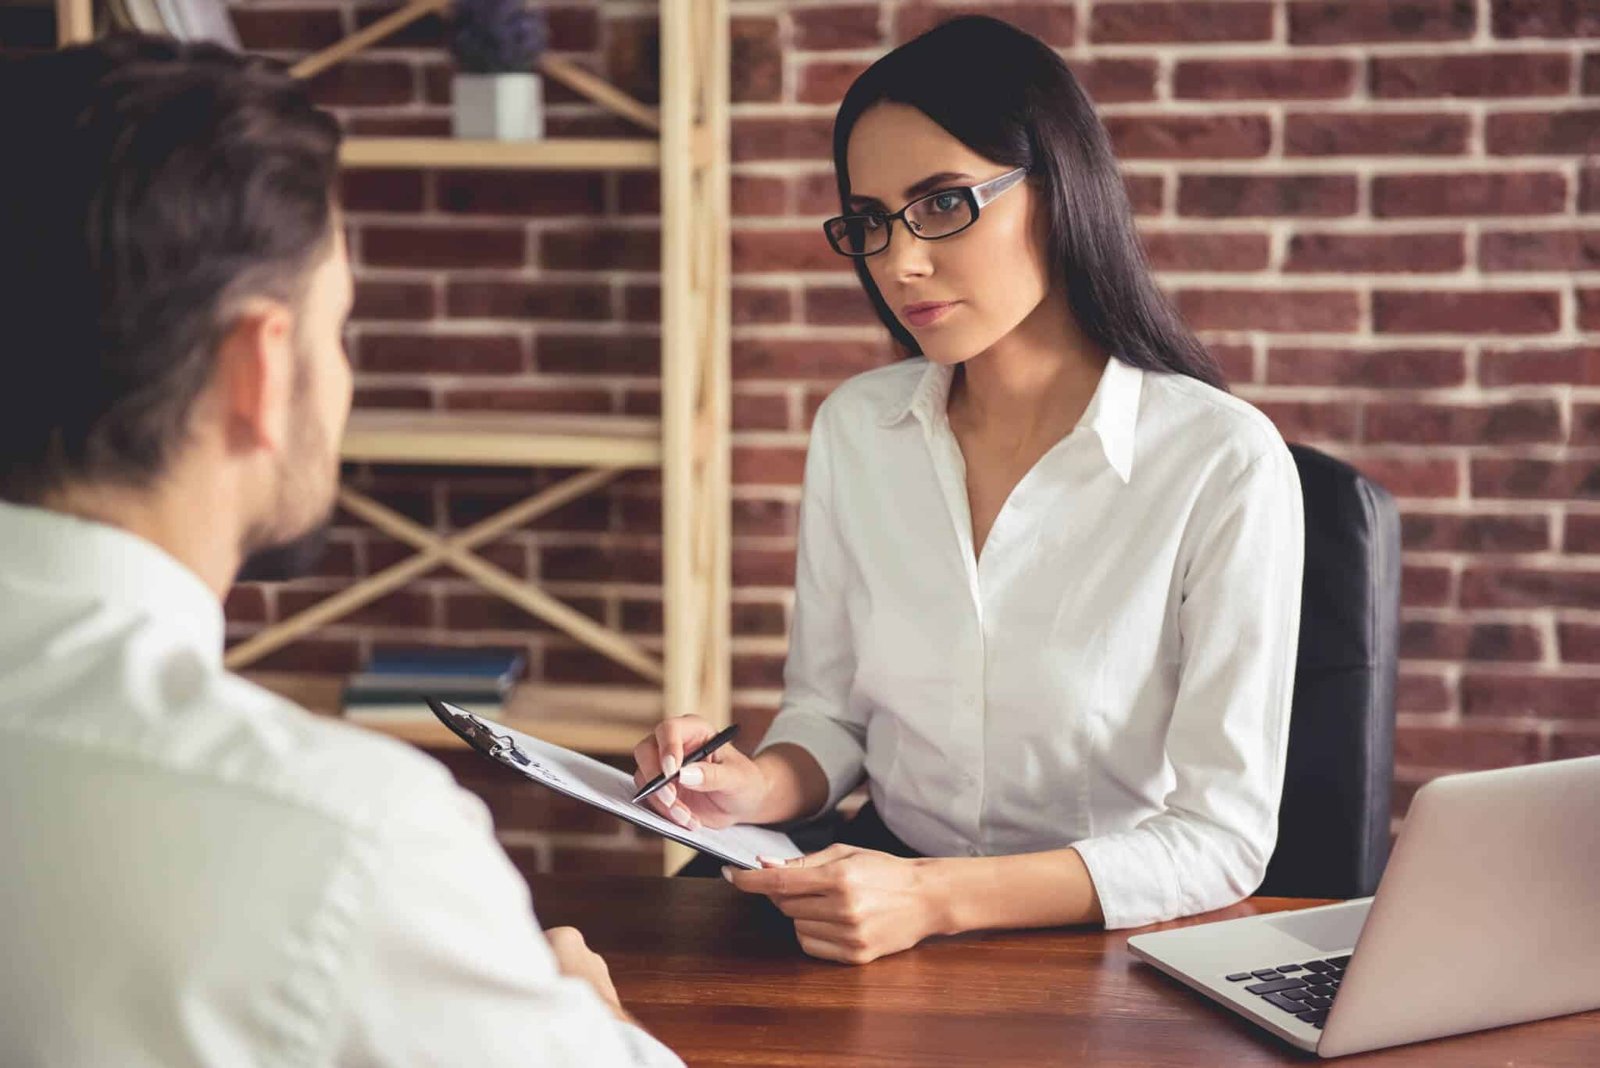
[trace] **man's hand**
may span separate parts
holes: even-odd
[[[815,957],[858,965],[914,946],[941,928],[925,861],[905,859],[848,845],[834,845],[815,854],[752,871],[724,869],[725,876],[740,890],[767,895],[793,922],[802,950]]]
[[[545,935],[555,956],[560,974],[587,982],[621,1020],[633,1022],[622,1006],[610,976],[608,967],[603,958],[588,947],[581,932],[572,927],[559,927],[546,930]]]

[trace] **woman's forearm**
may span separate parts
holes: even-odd
[[[935,933],[950,934],[982,929],[1050,927],[1104,922],[1099,899],[1087,866],[1075,849],[1068,848],[1046,852],[982,858],[935,858],[924,861],[928,901]]]
[[[791,744],[778,744],[760,753],[754,760],[766,780],[765,794],[756,817],[748,822],[763,824],[781,823],[816,814],[828,799],[829,787],[827,776],[814,757],[804,748]]]

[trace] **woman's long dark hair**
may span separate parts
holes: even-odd
[[[1048,263],[1065,280],[1070,306],[1080,328],[1112,357],[1144,370],[1181,374],[1226,389],[1220,368],[1154,283],[1132,220],[1132,212],[1107,133],[1073,74],[1055,52],[1036,38],[995,18],[971,16],[951,19],[885,55],[857,78],[843,99],[834,124],[833,151],[841,205],[849,211],[848,142],[857,120],[871,105],[887,101],[915,107],[972,150],[1000,165],[1028,168],[1030,179],[1044,190],[1049,210]],[[882,298],[861,258],[854,266],[875,310],[898,344],[914,356],[921,349]]]

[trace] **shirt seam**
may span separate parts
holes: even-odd
[[[1240,488],[1262,463],[1274,454],[1274,450],[1268,449],[1252,458],[1231,479],[1222,493],[1217,507],[1207,519],[1205,526],[1195,537],[1193,548],[1196,554],[1208,543],[1216,529],[1229,513],[1230,507],[1241,495]],[[1191,558],[1185,564],[1183,595],[1187,596],[1188,578],[1196,560]]]

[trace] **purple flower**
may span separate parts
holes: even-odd
[[[480,74],[528,72],[534,68],[548,44],[548,26],[542,11],[528,8],[523,0],[456,0],[454,7],[452,49],[457,68],[462,72]]]

